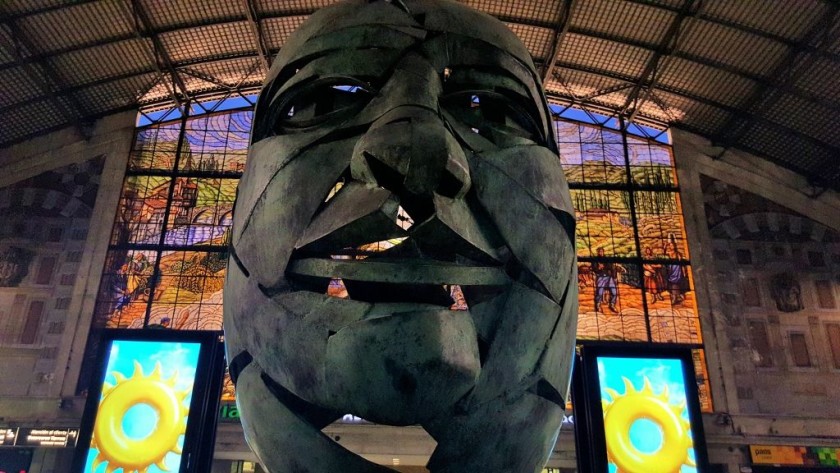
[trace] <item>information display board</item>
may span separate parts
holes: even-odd
[[[12,428],[0,427],[0,447],[41,447],[56,448],[75,447],[79,436],[79,429],[44,428]]]
[[[696,383],[692,366],[690,349],[667,347],[649,347],[640,348],[609,346],[586,346],[581,349],[583,373],[578,382],[583,384],[575,392],[577,396],[584,396],[583,403],[575,399],[575,424],[583,420],[588,424],[584,429],[590,437],[593,447],[580,458],[582,472],[613,473],[647,473],[654,471],[665,473],[702,473],[708,471]]]
[[[74,465],[74,472],[95,473],[107,471],[143,471],[148,473],[205,471],[198,466],[208,462],[211,456],[222,374],[221,344],[216,333],[199,332],[127,331],[120,330],[105,334],[101,351],[102,368],[96,385],[91,387]]]

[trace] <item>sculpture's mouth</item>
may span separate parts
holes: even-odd
[[[423,198],[405,193],[399,196],[386,189],[365,184],[346,176],[336,184],[298,242],[286,268],[286,278],[295,290],[307,290],[336,297],[375,303],[420,303],[465,310],[470,305],[498,294],[511,284],[518,272],[515,263],[512,268],[509,253],[502,239],[483,215],[472,194],[458,200],[437,195]]]
[[[485,265],[453,254],[450,261],[444,261],[423,253],[409,236],[344,249],[333,254],[322,254],[303,251],[296,251],[286,270],[288,280],[298,288],[327,294],[333,297],[357,300],[366,302],[417,303],[448,307],[454,310],[466,310],[468,306],[464,293],[499,293],[512,282],[501,265]]]

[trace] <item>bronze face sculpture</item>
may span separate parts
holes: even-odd
[[[455,2],[443,0],[353,1],[318,10],[289,40],[276,59],[259,98],[247,168],[239,187],[225,295],[225,337],[246,439],[271,472],[392,472],[360,458],[321,433],[321,429],[347,412],[384,425],[421,425],[439,443],[427,467],[434,473],[539,471],[551,452],[564,411],[574,347],[577,301],[573,211],[554,140],[550,115],[529,52],[501,22]]]

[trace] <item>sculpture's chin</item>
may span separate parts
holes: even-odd
[[[422,422],[449,412],[456,403],[473,388],[480,372],[480,362],[476,331],[470,312],[418,306],[417,310],[400,312],[356,322],[330,337],[327,346],[325,380],[332,405],[374,422],[395,425],[408,425]]]

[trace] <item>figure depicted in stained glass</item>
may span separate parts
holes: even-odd
[[[573,209],[552,133],[551,117],[529,52],[503,23],[451,0],[353,0],[317,11],[287,42],[271,69],[257,105],[249,160],[239,188],[225,291],[225,339],[246,438],[261,461],[272,473],[375,473],[394,471],[349,453],[320,430],[347,413],[384,425],[421,425],[438,443],[427,467],[433,473],[539,473],[553,447],[565,408],[575,338],[577,287]]]
[[[616,306],[619,297],[618,282],[622,274],[626,272],[626,269],[618,263],[606,261],[597,261],[592,263],[592,271],[595,276],[595,312],[601,311],[601,304],[608,301],[608,307],[611,312],[618,313]],[[598,257],[605,257],[604,248],[598,248],[597,253]],[[608,297],[606,301],[603,299],[606,294]]]
[[[663,275],[663,265],[655,263],[651,261],[647,261],[647,262],[643,264],[644,284],[646,292],[652,296],[653,302],[660,301],[664,301],[664,297],[660,294],[665,290],[665,285]],[[653,253],[651,248],[645,248],[645,258],[649,260],[653,258]]]
[[[667,280],[671,303],[673,305],[679,305],[686,299],[684,294],[688,289],[688,281],[685,266],[672,261],[664,266]],[[683,258],[674,238],[671,234],[670,243],[666,248],[666,255],[673,260],[679,260]]]

